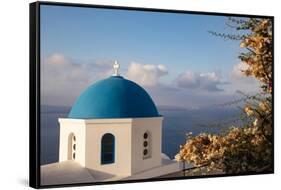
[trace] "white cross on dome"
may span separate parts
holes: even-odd
[[[114,67],[114,72],[113,76],[119,76],[120,75],[119,72],[120,65],[117,60],[114,62],[113,69]]]

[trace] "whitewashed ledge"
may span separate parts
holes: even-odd
[[[174,160],[170,160],[169,157],[162,153],[162,163],[160,166],[152,168],[148,170],[143,171],[130,176],[117,176],[110,174],[98,171],[91,170],[87,168],[81,167],[77,162],[73,161],[67,161],[45,165],[41,165],[41,185],[48,185],[69,184],[79,183],[96,182],[107,181],[126,180],[147,179],[152,178],[156,178],[160,176],[164,176],[169,174],[181,172],[182,168],[182,164]],[[190,168],[194,166],[191,165],[186,165],[186,168]]]

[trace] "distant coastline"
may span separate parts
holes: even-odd
[[[178,106],[164,105],[156,105],[158,111],[188,111],[205,110],[213,110],[211,109],[220,110],[230,110],[234,108],[232,107],[193,107],[187,108]],[[65,113],[70,111],[71,107],[72,106],[63,106],[45,105],[41,105],[41,113]]]

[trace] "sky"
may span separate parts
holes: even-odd
[[[213,31],[225,33],[238,33],[227,26],[227,17],[219,16],[184,14],[104,9],[47,5],[41,5],[40,30],[41,52],[41,100],[43,105],[54,105],[71,106],[79,95],[90,85],[98,80],[106,78],[112,75],[113,71],[112,67],[114,60],[118,60],[121,67],[120,72],[122,76],[137,83],[147,90],[157,105],[177,106],[187,108],[199,108],[223,103],[239,97],[238,90],[248,93],[254,93],[258,91],[258,84],[255,79],[243,76],[239,70],[247,68],[237,57],[242,50],[239,46],[239,41],[226,40],[212,35],[207,31]]]

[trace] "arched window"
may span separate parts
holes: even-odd
[[[151,157],[151,135],[149,131],[146,131],[143,135],[143,150],[142,155],[143,153],[143,159],[146,159]]]
[[[68,160],[75,160],[76,156],[76,137],[72,132],[70,135],[69,133],[68,140]]]
[[[115,149],[115,139],[113,135],[109,133],[107,133],[103,135],[101,141],[101,164],[107,164],[114,163]]]

